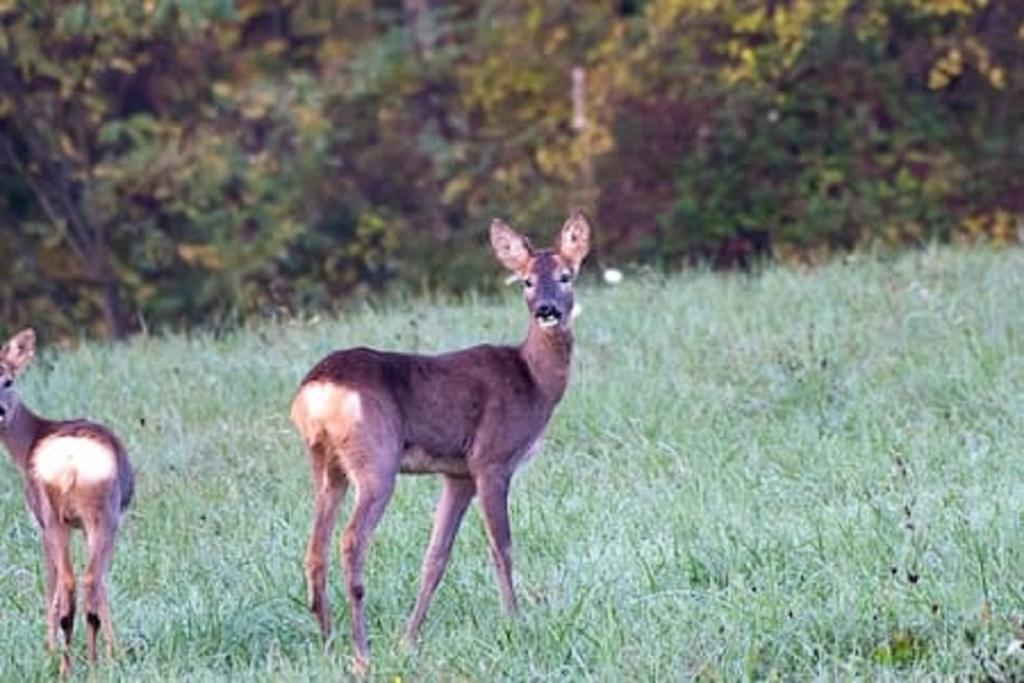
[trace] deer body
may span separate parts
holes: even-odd
[[[473,497],[478,496],[505,611],[515,613],[516,601],[511,572],[511,543],[507,504],[509,485],[517,466],[533,452],[567,386],[573,341],[570,325],[572,302],[571,283],[589,245],[589,226],[579,213],[566,222],[558,250],[534,251],[526,240],[497,221],[491,228],[492,243],[500,260],[527,283],[527,300],[532,316],[526,340],[518,347],[484,345],[436,356],[393,353],[361,348],[333,352],[313,367],[301,383],[290,414],[310,453],[315,494],[314,527],[305,558],[310,604],[325,639],[331,634],[331,618],[325,590],[325,551],[339,506],[349,483],[356,489],[355,509],[343,535],[341,553],[346,576],[357,668],[366,669],[369,659],[363,611],[365,590],[361,576],[366,546],[387,505],[398,473],[443,474],[444,482],[423,567],[421,588],[404,637],[415,640],[445,568],[460,522]]]
[[[83,580],[89,658],[95,662],[97,633],[103,630],[108,656],[112,654],[114,640],[107,593],[106,580],[121,515],[131,501],[134,491],[134,475],[123,446],[112,432],[101,425],[84,420],[55,421],[39,417],[20,401],[13,389],[14,379],[34,353],[34,334],[28,329],[18,334],[0,350],[0,439],[23,475],[26,502],[40,529],[44,548],[48,613],[47,641],[51,650],[56,649],[58,626],[64,635],[61,663],[62,673],[70,669],[70,646],[74,624],[76,583],[70,555],[70,530],[75,528],[84,530],[88,547],[88,564]]]
[[[379,411],[392,426],[385,438],[394,442],[388,453],[398,457],[397,468],[402,473],[470,476],[484,467],[515,466],[515,456],[524,454],[541,434],[565,385],[566,372],[559,387],[543,376],[539,383],[518,347],[481,346],[439,356],[422,356],[382,352],[361,348],[337,352],[328,356],[308,374],[295,401],[293,417],[308,440],[328,439],[339,420],[357,421],[364,410]],[[481,439],[491,447],[488,451],[474,450],[473,444]]]

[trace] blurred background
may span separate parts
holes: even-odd
[[[31,323],[52,337],[124,337],[142,329],[223,328],[251,318],[327,310],[388,290],[464,293],[501,286],[484,235],[494,215],[535,236],[553,236],[571,206],[585,207],[596,225],[596,264],[642,263],[669,270],[698,262],[731,270],[769,259],[814,263],[855,250],[910,247],[937,241],[1015,243],[1024,218],[1024,3],[1019,0],[619,0],[615,2],[383,0],[291,1],[162,0],[67,2],[0,0],[0,323],[6,331]]]

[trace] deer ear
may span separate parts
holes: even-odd
[[[562,228],[558,246],[558,251],[562,257],[568,260],[571,264],[574,272],[578,271],[590,248],[590,226],[588,221],[581,211],[575,210]]]
[[[33,357],[35,352],[36,338],[35,332],[30,328],[17,332],[0,350],[0,357],[16,374],[20,373]]]
[[[528,239],[513,230],[499,219],[494,219],[490,228],[490,238],[492,247],[497,258],[507,269],[515,273],[522,273],[527,270],[529,262],[533,255],[533,249]]]

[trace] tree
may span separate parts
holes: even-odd
[[[160,11],[149,11],[146,3],[23,3],[0,4],[0,164],[4,164],[30,192],[43,219],[74,257],[74,268],[52,276],[77,283],[86,297],[96,302],[109,335],[122,338],[131,328],[124,302],[120,243],[137,238],[139,231],[140,188],[150,188],[149,199],[158,191],[159,176],[169,172],[177,159],[162,152],[179,140],[190,116],[185,104],[192,94],[189,78],[182,78],[194,58],[202,59],[203,43],[197,39],[207,18],[196,10],[189,14],[176,4],[165,4]]]

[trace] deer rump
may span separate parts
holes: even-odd
[[[119,514],[129,506],[134,493],[134,477],[123,448],[116,436],[99,425],[82,420],[56,426],[53,432],[41,438],[31,453],[29,466],[45,492],[54,511],[63,522],[74,528],[82,528],[85,517],[98,510]]]

